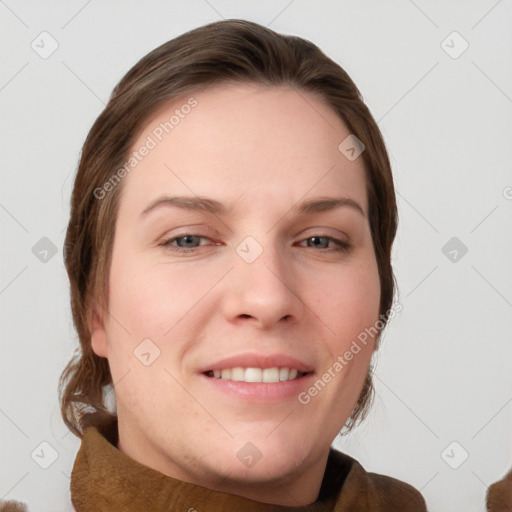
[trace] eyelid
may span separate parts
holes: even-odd
[[[180,227],[173,230],[168,230],[158,239],[158,243],[168,240],[172,238],[178,238],[183,236],[192,235],[200,237],[213,238],[222,236],[214,229],[205,226],[201,224],[198,225],[189,225]]]
[[[344,231],[337,229],[332,228],[316,227],[308,228],[300,233],[298,236],[301,240],[312,237],[325,237],[330,238],[337,239],[341,242],[348,244],[352,244],[353,242],[352,238]]]
[[[327,248],[318,248],[299,245],[301,247],[315,250],[312,252],[329,253],[346,253],[352,249],[353,245],[350,239],[346,241],[334,236],[319,232],[315,232],[307,236],[302,236],[296,243],[303,243],[312,238],[325,238],[335,247]],[[180,234],[176,234],[171,237],[165,237],[157,244],[170,250],[175,253],[193,254],[205,245],[210,245],[218,246],[223,244],[216,242],[212,244],[205,244],[190,248],[184,248],[173,244],[177,239],[184,238],[188,236],[192,236],[201,239],[213,241],[210,237],[188,230]]]
[[[182,234],[174,235],[170,237],[165,237],[161,240],[164,242],[168,242],[187,237],[195,237],[200,239],[204,239],[212,241],[213,240],[209,237],[198,233],[193,232],[189,232]]]

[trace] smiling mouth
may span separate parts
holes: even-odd
[[[302,372],[294,368],[281,367],[261,368],[247,367],[249,368],[235,367],[234,368],[218,370],[210,370],[202,373],[208,377],[215,378],[221,380],[227,380],[251,383],[277,383],[299,379],[312,372]]]

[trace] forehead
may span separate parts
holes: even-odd
[[[367,213],[364,163],[362,157],[350,162],[337,147],[351,133],[342,119],[318,96],[286,86],[273,87],[241,84],[223,84],[199,90],[168,103],[156,113],[141,131],[132,147],[132,152],[139,153],[138,160],[124,179],[121,207],[128,205],[141,211],[148,202],[158,196],[166,193],[207,196],[228,202],[246,198],[242,205],[293,204],[309,195],[345,195],[358,201]]]

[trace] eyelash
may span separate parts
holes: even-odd
[[[170,244],[173,242],[183,238],[192,237],[196,237],[202,239],[208,239],[208,237],[203,236],[190,233],[168,239],[163,241],[160,245],[170,249],[171,250],[177,252],[186,253],[190,253],[194,252],[202,246],[191,248],[184,248]],[[314,238],[324,238],[333,242],[339,246],[333,249],[320,249],[320,251],[325,252],[347,252],[352,246],[348,243],[343,241],[336,238],[324,235],[313,235],[306,238],[300,242]],[[306,247],[309,248],[315,248],[313,247]]]

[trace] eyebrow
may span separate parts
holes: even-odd
[[[197,196],[196,197],[188,196],[162,196],[150,202],[146,208],[141,212],[140,216],[145,216],[151,212],[161,207],[176,207],[187,210],[194,211],[203,211],[217,215],[225,215],[231,211],[232,207],[228,209],[224,204],[216,200],[210,198]],[[317,197],[302,202],[290,209],[298,214],[310,214],[328,211],[342,207],[347,207],[356,211],[364,217],[367,217],[359,203],[352,199],[347,197]]]

